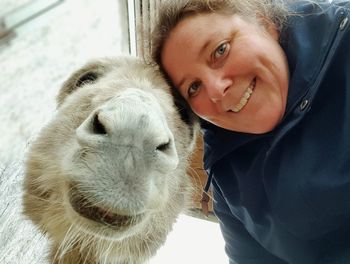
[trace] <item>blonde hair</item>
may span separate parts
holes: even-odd
[[[153,61],[160,66],[161,70],[165,73],[162,68],[161,57],[163,46],[169,35],[179,22],[186,18],[197,14],[210,13],[215,13],[227,15],[237,14],[244,18],[258,23],[262,18],[271,20],[280,31],[289,13],[283,0],[175,0],[162,0],[159,10],[158,18],[151,36],[151,57]]]

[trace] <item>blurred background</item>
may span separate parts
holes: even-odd
[[[77,68],[94,58],[116,56],[120,54],[136,54],[135,33],[135,22],[140,2],[134,0],[0,0],[0,254],[0,264],[32,264],[44,263],[42,256],[46,253],[47,241],[27,220],[22,219],[20,208],[22,172],[21,167],[27,148],[45,123],[49,121],[55,111],[55,97],[63,81]],[[224,250],[224,243],[217,223],[188,216],[182,215],[175,226],[166,244],[152,260],[150,264],[197,263],[205,264],[214,263],[228,263]],[[16,167],[10,174],[3,172]],[[22,241],[18,244],[18,237],[22,237]]]

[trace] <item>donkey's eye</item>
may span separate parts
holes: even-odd
[[[88,83],[92,83],[97,80],[98,76],[98,74],[94,72],[88,72],[86,73],[80,77],[79,78],[77,82],[76,81],[76,86],[79,87],[80,87]]]

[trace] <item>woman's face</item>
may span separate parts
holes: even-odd
[[[272,130],[281,120],[284,114],[288,89],[288,66],[285,55],[278,42],[278,33],[272,23],[266,22],[264,26],[245,21],[237,15],[228,16],[211,13],[212,14],[202,14],[186,18],[175,27],[164,44],[161,57],[164,68],[179,91],[188,102],[195,113],[202,118],[220,127],[238,132],[255,133],[264,133]]]

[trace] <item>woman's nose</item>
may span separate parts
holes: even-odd
[[[231,83],[230,79],[222,77],[222,76],[212,74],[214,75],[207,76],[207,85],[206,83],[207,91],[208,95],[210,99],[211,100],[216,103],[216,102],[220,101],[224,97],[226,92],[231,85]]]

